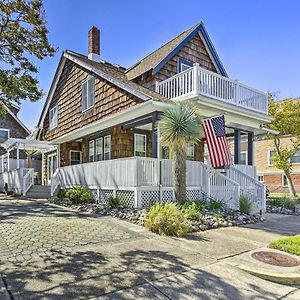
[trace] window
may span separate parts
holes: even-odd
[[[146,135],[142,134],[134,134],[134,154],[135,156],[139,156],[146,157],[146,139],[147,139]]]
[[[81,151],[70,150],[70,165],[76,165],[81,163]]]
[[[258,175],[258,181],[263,183],[264,181],[264,176],[262,175]]]
[[[162,158],[165,159],[170,159],[170,151],[169,147],[162,147]]]
[[[5,141],[9,138],[9,129],[0,129],[0,141],[1,143]]]
[[[94,140],[90,140],[92,141],[89,141],[89,161],[92,162],[94,161]]]
[[[189,160],[194,160],[195,149],[194,144],[190,144],[187,146],[186,159]]]
[[[93,107],[94,105],[94,77],[88,77],[82,84],[82,111],[85,111]]]
[[[283,174],[282,177],[282,185],[283,187],[287,187],[288,185],[288,181],[286,175]]]
[[[96,139],[96,160],[98,161],[103,160],[103,137]]]
[[[51,130],[57,127],[58,119],[58,105],[56,104],[50,109],[49,114],[49,129]]]
[[[242,165],[247,165],[247,151],[243,151],[241,152],[240,163]]]
[[[298,148],[294,155],[291,157],[291,163],[294,164],[300,164],[300,148]]]
[[[104,159],[107,160],[111,159],[111,136],[109,135],[104,137]]]
[[[179,63],[178,61],[179,67],[179,72],[182,72],[192,67],[193,65],[193,63],[184,59],[180,58],[179,59]]]
[[[268,164],[269,166],[273,166],[273,162],[274,152],[275,154],[274,150],[268,150]]]

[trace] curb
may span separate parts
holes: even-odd
[[[248,266],[242,265],[240,265],[236,266],[240,269],[245,271],[260,278],[271,281],[277,283],[292,285],[300,285],[300,274],[298,273],[279,273],[263,271],[262,269],[254,268]]]

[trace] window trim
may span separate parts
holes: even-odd
[[[90,141],[89,139],[88,146],[88,162],[95,162],[95,141],[96,140],[92,139]],[[91,142],[93,145],[93,160],[89,159],[91,158],[90,151],[91,147],[90,146]]]
[[[103,137],[103,160],[110,160],[111,158],[111,147],[112,149],[111,145],[112,147],[111,139],[111,135],[106,135],[104,136]],[[105,141],[108,137],[109,139],[109,150],[110,151],[106,152]],[[109,155],[109,159],[105,159],[105,155],[108,153]]]
[[[178,60],[178,65],[177,69],[178,71],[177,73],[183,72],[182,68],[182,64],[183,65],[190,67],[193,67],[193,62],[187,60],[183,58],[179,57]]]
[[[88,154],[88,158],[89,162],[93,162],[107,160],[111,160],[112,152],[112,144],[111,133],[107,133],[107,132],[104,134],[95,136],[88,141],[88,145],[90,145],[90,142],[93,142],[94,156],[94,160],[92,161],[90,161],[90,147],[87,149],[89,149]],[[100,139],[102,139],[102,160],[97,160],[97,152],[96,141]],[[105,143],[104,145],[105,138],[109,138],[110,143],[109,152],[105,152]],[[109,158],[107,159],[105,159],[105,154],[106,154],[109,153]],[[100,154],[99,152],[98,154]]]
[[[297,163],[292,162],[292,157],[295,155],[293,155],[290,160],[290,163],[293,165],[300,165],[300,162],[295,162]],[[300,148],[297,148],[296,152],[299,151],[300,151]],[[300,157],[300,153],[299,155],[296,155]]]
[[[0,128],[0,132],[2,130],[3,131],[7,131],[8,133],[8,140],[10,137],[10,129],[2,128]]]
[[[55,103],[49,110],[49,131],[50,131],[58,127],[58,103]],[[51,110],[52,112],[55,108],[56,110],[56,123],[52,128],[51,125]]]
[[[72,161],[71,157],[71,153],[73,152],[78,153],[79,152],[80,153],[80,157],[79,164],[82,164],[82,151],[78,150],[70,150],[69,153],[69,165],[71,165],[71,161]]]
[[[264,183],[264,175],[257,175],[257,181],[262,182],[260,183]],[[258,179],[260,178],[258,177],[262,177],[263,180],[262,181]]]
[[[188,146],[186,150],[186,160],[191,160],[187,158],[192,157],[193,157],[192,160],[193,161],[195,161],[195,144],[192,144],[188,145]],[[188,152],[187,154],[188,150],[188,147],[192,147],[193,149],[193,156],[188,156]]]
[[[245,154],[245,164],[240,164],[242,165],[246,165],[247,167],[248,163],[248,151],[247,150],[239,152],[242,154],[240,155]]]
[[[269,167],[272,167],[273,166],[273,162],[271,165],[270,160],[271,156],[271,152],[276,151],[273,149],[268,149],[267,162]]]
[[[100,161],[104,160],[104,136],[102,136],[95,139],[95,161]],[[102,140],[101,145],[102,152],[100,153],[97,152],[97,142],[98,140]],[[97,155],[101,155],[102,157],[102,159],[98,160],[97,157]]]
[[[147,145],[147,139],[148,137],[146,133],[139,133],[135,132],[134,135],[134,146],[133,153],[134,157],[146,157],[148,156]],[[141,136],[145,137],[145,156],[137,156],[136,153],[136,136]]]
[[[89,75],[87,78],[82,81],[81,86],[81,109],[82,113],[83,113],[93,108],[94,108],[95,104],[95,80],[94,76]],[[93,105],[89,107],[88,108],[89,98],[89,83],[88,83],[92,78],[93,80],[93,85],[94,83],[93,92]],[[87,99],[87,108],[83,109],[83,86],[86,82],[87,86],[86,87]]]

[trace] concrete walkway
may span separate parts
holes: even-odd
[[[7,199],[2,197],[0,201],[0,269],[2,280],[0,284],[0,299],[4,299],[4,293],[10,292],[14,299],[173,299],[300,299],[298,288],[276,284],[257,278],[238,269],[232,263],[233,257],[254,249],[266,246],[271,241],[284,235],[300,233],[300,216],[268,215],[265,223],[242,228],[238,227],[217,229],[189,236],[185,239],[164,237],[157,236],[138,226],[109,217],[101,217],[88,214],[82,214],[43,202]]]

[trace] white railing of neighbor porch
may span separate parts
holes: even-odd
[[[23,169],[23,179],[22,186],[23,184],[22,192],[23,196],[26,196],[26,194],[31,187],[33,186],[34,182],[34,170],[33,168],[29,168],[27,169]]]
[[[210,71],[201,67],[196,63],[194,66],[167,79],[156,83],[156,92],[170,99],[180,99],[180,97],[187,97],[190,95],[201,95],[237,106],[242,107],[266,114],[268,109],[268,103],[267,94],[263,92],[243,84],[236,80],[233,80]]]
[[[54,173],[51,179],[51,196],[53,196],[57,190],[60,184],[60,170],[58,167]]]

